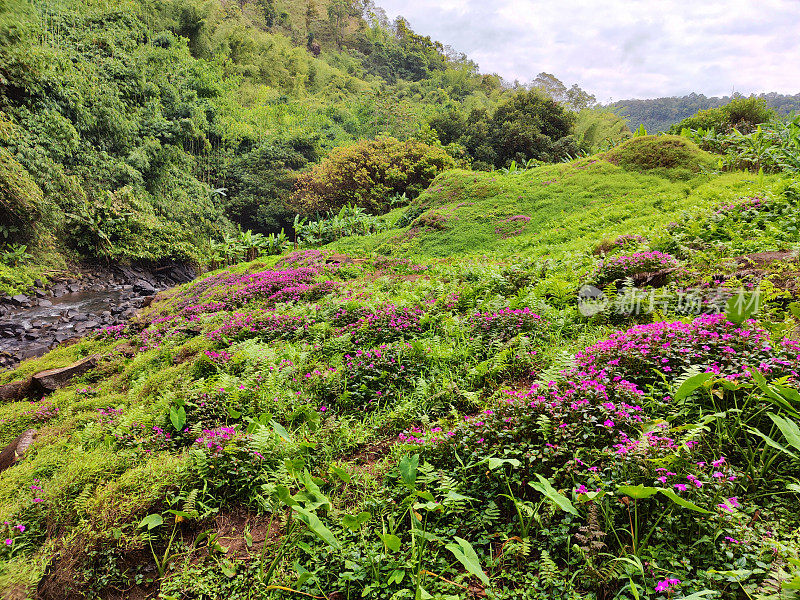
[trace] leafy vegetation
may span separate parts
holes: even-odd
[[[592,95],[542,72],[528,88],[478,73],[475,64],[366,2],[257,0],[236,2],[9,2],[0,7],[0,287],[24,290],[39,273],[76,257],[152,263],[168,259],[196,261],[215,270],[159,295],[128,324],[102,329],[0,375],[0,386],[92,356],[97,366],[40,399],[6,399],[0,406],[0,443],[8,444],[33,427],[37,439],[0,477],[0,590],[9,597],[69,598],[160,597],[166,600],[255,597],[497,599],[792,598],[800,584],[800,335],[797,156],[799,123],[779,121],[759,100],[743,99],[692,118],[674,135],[631,134],[619,114],[597,106]]]
[[[411,198],[418,196],[438,174],[455,166],[455,160],[440,147],[432,146],[416,140],[400,141],[393,138],[380,138],[376,140],[365,140],[355,144],[337,149],[322,162],[300,177],[292,200],[293,206],[299,213],[310,214],[336,211],[348,205],[358,206],[374,214],[383,214],[389,210],[388,198],[404,194]]]
[[[785,118],[800,112],[800,94],[786,95],[773,92],[755,96],[745,97],[739,94],[720,97],[707,97],[702,94],[693,93],[686,96],[649,99],[639,99],[623,100],[611,103],[604,107],[626,116],[632,130],[642,125],[650,132],[666,132],[676,123],[701,111],[719,108],[732,102],[746,100],[766,103],[767,108],[775,111],[780,117]]]
[[[787,297],[798,267],[791,254],[797,186],[777,175],[624,169],[596,156],[563,164],[536,166],[504,174],[454,170],[438,176],[423,194],[385,216],[392,228],[367,235],[355,229],[372,216],[350,206],[313,226],[343,237],[330,247],[255,258],[164,293],[129,326],[93,336],[0,376],[2,384],[89,354],[100,356],[98,368],[36,404],[12,402],[0,406],[0,434],[7,442],[34,423],[40,436],[24,459],[0,476],[0,517],[12,526],[0,573],[4,588],[37,589],[44,597],[99,596],[123,587],[179,598],[312,595],[316,596],[457,598],[473,592],[496,598],[772,597],[791,594],[798,552],[796,503],[800,492],[797,309]],[[699,315],[665,301],[651,312],[579,312],[576,292],[583,284],[598,283],[610,297],[641,275],[642,293],[683,294],[692,287],[728,295]],[[760,311],[735,301],[738,287],[761,295]],[[770,250],[778,259],[740,265],[740,253]],[[400,217],[422,211],[406,226]]]

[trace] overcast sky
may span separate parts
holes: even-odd
[[[800,0],[594,0],[375,0],[391,18],[402,14],[416,32],[428,35],[463,52],[479,64],[482,72],[495,72],[508,79],[527,83],[541,71],[554,74],[568,86],[576,82],[600,101],[682,95],[693,91],[711,96],[740,92],[744,94],[773,91],[790,94],[800,93]]]

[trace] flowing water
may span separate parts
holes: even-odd
[[[104,321],[109,322],[112,310],[134,294],[129,291],[117,289],[108,291],[94,291],[88,290],[65,294],[60,297],[47,298],[43,305],[15,309],[0,318],[0,353],[4,352],[22,359],[43,354],[52,345],[78,335],[83,335],[101,327]]]

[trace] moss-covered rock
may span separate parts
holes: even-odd
[[[664,135],[660,136],[645,136],[632,138],[603,155],[606,160],[627,170],[662,174],[673,179],[682,179],[697,173],[715,168],[717,161],[712,155],[702,150],[693,142],[685,138],[673,135]]]

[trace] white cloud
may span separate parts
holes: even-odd
[[[541,71],[553,73],[567,84],[577,83],[601,100],[666,96],[695,92],[713,95],[774,91],[793,94],[800,93],[800,6],[796,0],[639,0],[606,0],[602,3],[585,0],[563,0],[548,2],[541,0],[446,0],[438,3],[427,0],[378,0],[390,17],[403,15],[415,30],[464,52],[479,64],[482,71],[498,73],[507,79],[528,82]]]

